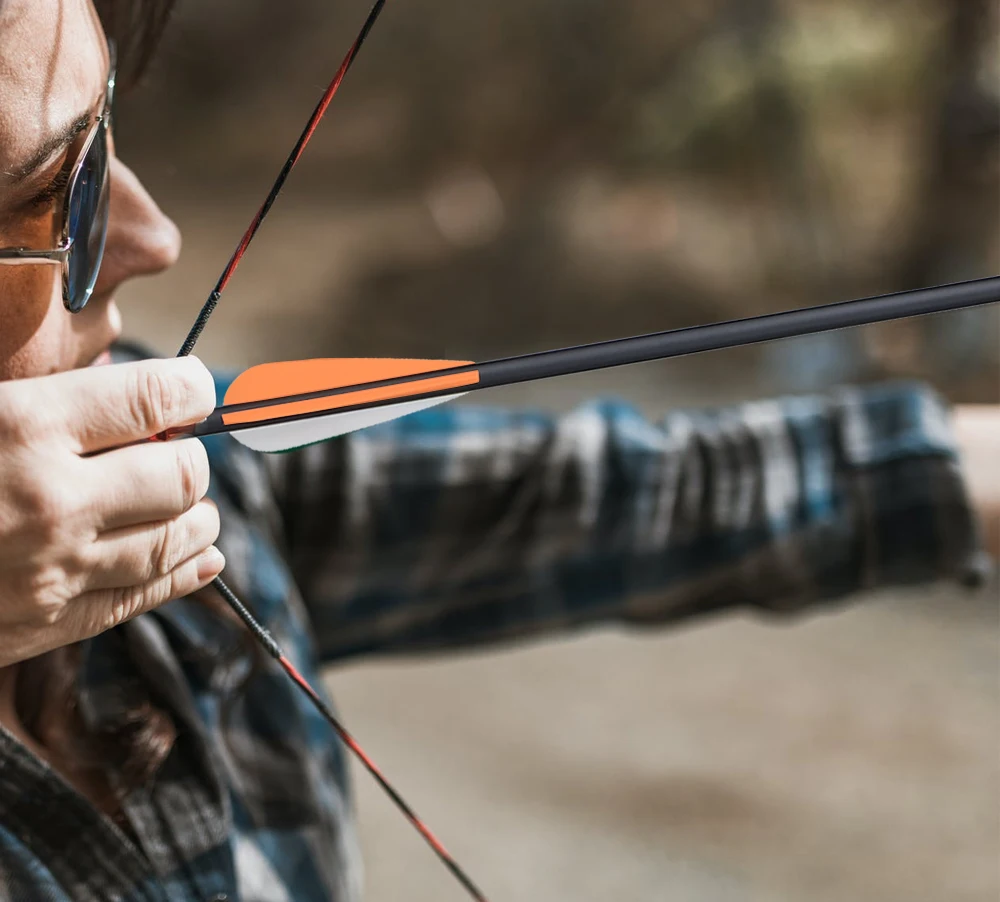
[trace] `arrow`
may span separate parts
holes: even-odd
[[[221,405],[202,423],[161,433],[159,440],[228,433],[256,451],[279,452],[319,442],[446,402],[476,390],[757,343],[914,316],[980,306],[1000,301],[1000,276],[976,280],[625,338],[477,363],[468,361],[339,358],[267,363],[246,370],[232,382]]]

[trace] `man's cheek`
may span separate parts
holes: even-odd
[[[0,273],[0,379],[24,378],[61,371],[66,368],[66,359],[74,340],[69,317],[62,304],[61,270],[58,266],[38,265],[7,267],[18,272]]]

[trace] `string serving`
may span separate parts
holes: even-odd
[[[374,762],[307,680],[298,672],[269,632],[218,576],[211,584],[264,649],[282,668],[329,724],[341,740],[377,782],[408,821],[421,835],[442,862],[476,902],[487,902],[487,898],[424,822],[387,779]],[[355,40],[334,77],[319,101],[259,210],[255,215],[197,317],[177,355],[181,357],[190,355],[235,271],[285,183],[290,173],[299,160],[385,5],[386,0],[376,0]]]

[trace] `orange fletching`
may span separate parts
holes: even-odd
[[[250,368],[235,379],[227,391],[224,401],[226,405],[250,403],[390,379],[407,377],[449,368],[475,365],[468,361],[362,358],[334,358],[268,363]],[[407,398],[415,394],[422,394],[473,385],[479,381],[479,372],[474,370],[463,373],[416,380],[400,384],[343,393],[323,398],[288,403],[224,414],[223,423],[232,425],[337,409],[369,402]]]

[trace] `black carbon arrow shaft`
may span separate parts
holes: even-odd
[[[489,387],[734,347],[876,323],[896,319],[973,307],[1000,301],[1000,276],[977,280],[750,317],[509,358],[481,364],[479,388]]]
[[[336,406],[337,412],[344,413],[455,393],[453,388],[428,390],[429,383],[436,378],[476,372],[478,378],[460,389],[464,392],[758,343],[917,316],[976,307],[1000,301],[1000,275],[982,279],[769,314],[505,358],[477,364],[467,364],[422,373],[219,407],[202,423],[173,432],[172,437],[187,435],[209,435],[327,415],[327,409],[285,417],[266,417],[267,407],[339,396],[385,387],[412,385],[412,391],[393,393],[393,397],[354,404],[342,397]],[[262,419],[226,425],[223,416],[260,408]]]

